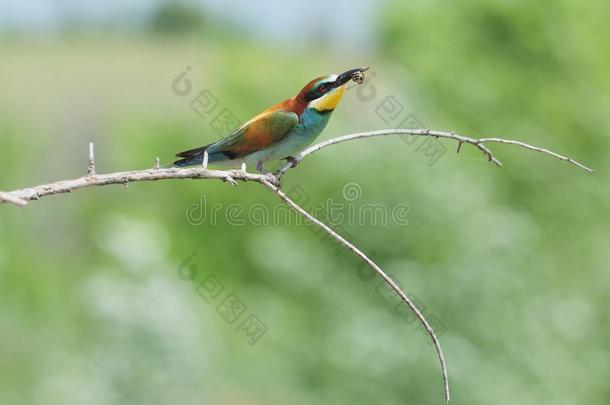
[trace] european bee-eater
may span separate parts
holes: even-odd
[[[333,74],[317,78],[311,81],[296,95],[267,109],[221,139],[205,146],[179,153],[175,156],[183,158],[173,164],[179,167],[203,164],[204,151],[208,151],[208,163],[226,165],[255,164],[258,171],[263,171],[263,162],[282,159],[294,161],[294,156],[304,149],[318,137],[327,124],[331,115],[345,92],[345,85],[351,80],[362,83],[363,73],[369,68],[355,68],[338,75]]]

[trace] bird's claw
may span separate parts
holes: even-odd
[[[301,161],[293,156],[288,156],[283,159],[287,161],[287,162],[291,164],[291,167],[296,168],[298,164]]]
[[[259,173],[263,173],[264,175],[265,171],[263,166],[263,162],[262,160],[258,160],[256,164],[256,169]]]
[[[265,174],[265,180],[278,188],[281,188],[280,180],[279,177],[274,174],[269,172]]]

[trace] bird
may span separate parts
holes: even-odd
[[[331,74],[315,78],[306,84],[297,95],[281,102],[265,110],[222,138],[212,143],[175,154],[181,159],[174,162],[172,167],[184,167],[203,164],[204,156],[207,151],[208,163],[226,166],[255,165],[257,171],[264,173],[264,163],[277,160],[286,160],[296,166],[297,161],[295,156],[313,142],[325,128],[332,114],[345,92],[346,84],[352,80],[361,85],[364,79],[364,73],[369,67],[351,69],[339,74]]]

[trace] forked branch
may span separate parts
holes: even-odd
[[[503,165],[485,144],[492,143],[501,143],[513,145],[545,154],[570,163],[588,172],[594,172],[590,168],[570,158],[552,151],[519,141],[496,138],[487,138],[477,139],[459,135],[453,132],[438,131],[426,129],[391,129],[351,134],[327,140],[309,147],[273,174],[260,174],[248,173],[244,164],[240,169],[228,170],[212,170],[207,167],[207,153],[203,160],[203,165],[198,167],[161,169],[157,157],[152,169],[102,174],[97,174],[96,170],[93,144],[89,144],[87,174],[78,178],[66,180],[0,193],[0,203],[11,203],[18,206],[25,206],[30,201],[52,195],[71,192],[81,188],[146,181],[177,179],[215,179],[224,181],[236,186],[238,181],[251,181],[259,183],[276,194],[285,203],[309,221],[322,229],[371,268],[394,291],[416,316],[432,340],[436,350],[440,364],[446,402],[450,398],[447,368],[441,345],[434,331],[425,317],[395,282],[377,264],[351,243],[290,199],[280,188],[280,178],[291,168],[307,156],[329,146],[353,140],[393,135],[407,135],[451,139],[458,142],[457,153],[463,144],[469,144],[480,150],[488,160],[499,166]]]
[[[502,166],[501,161],[497,159],[485,143],[500,143],[516,145],[529,150],[539,152],[570,163],[590,173],[595,171],[573,159],[541,147],[534,146],[520,141],[497,138],[484,138],[478,139],[459,135],[452,131],[441,131],[426,129],[419,129],[397,128],[399,129],[380,130],[350,134],[330,139],[311,146],[304,150],[291,161],[287,163],[274,174],[279,178],[298,163],[305,157],[320,150],[329,146],[349,141],[383,136],[402,135],[441,138],[454,140],[458,142],[457,152],[459,153],[463,144],[469,144],[479,149],[488,160],[498,166]]]

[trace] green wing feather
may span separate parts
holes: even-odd
[[[225,137],[210,145],[207,149],[209,153],[222,152],[228,155],[232,155],[231,158],[240,157],[264,149],[281,141],[299,124],[299,118],[297,114],[293,112],[282,110],[275,110],[277,111],[264,112],[249,121]]]

